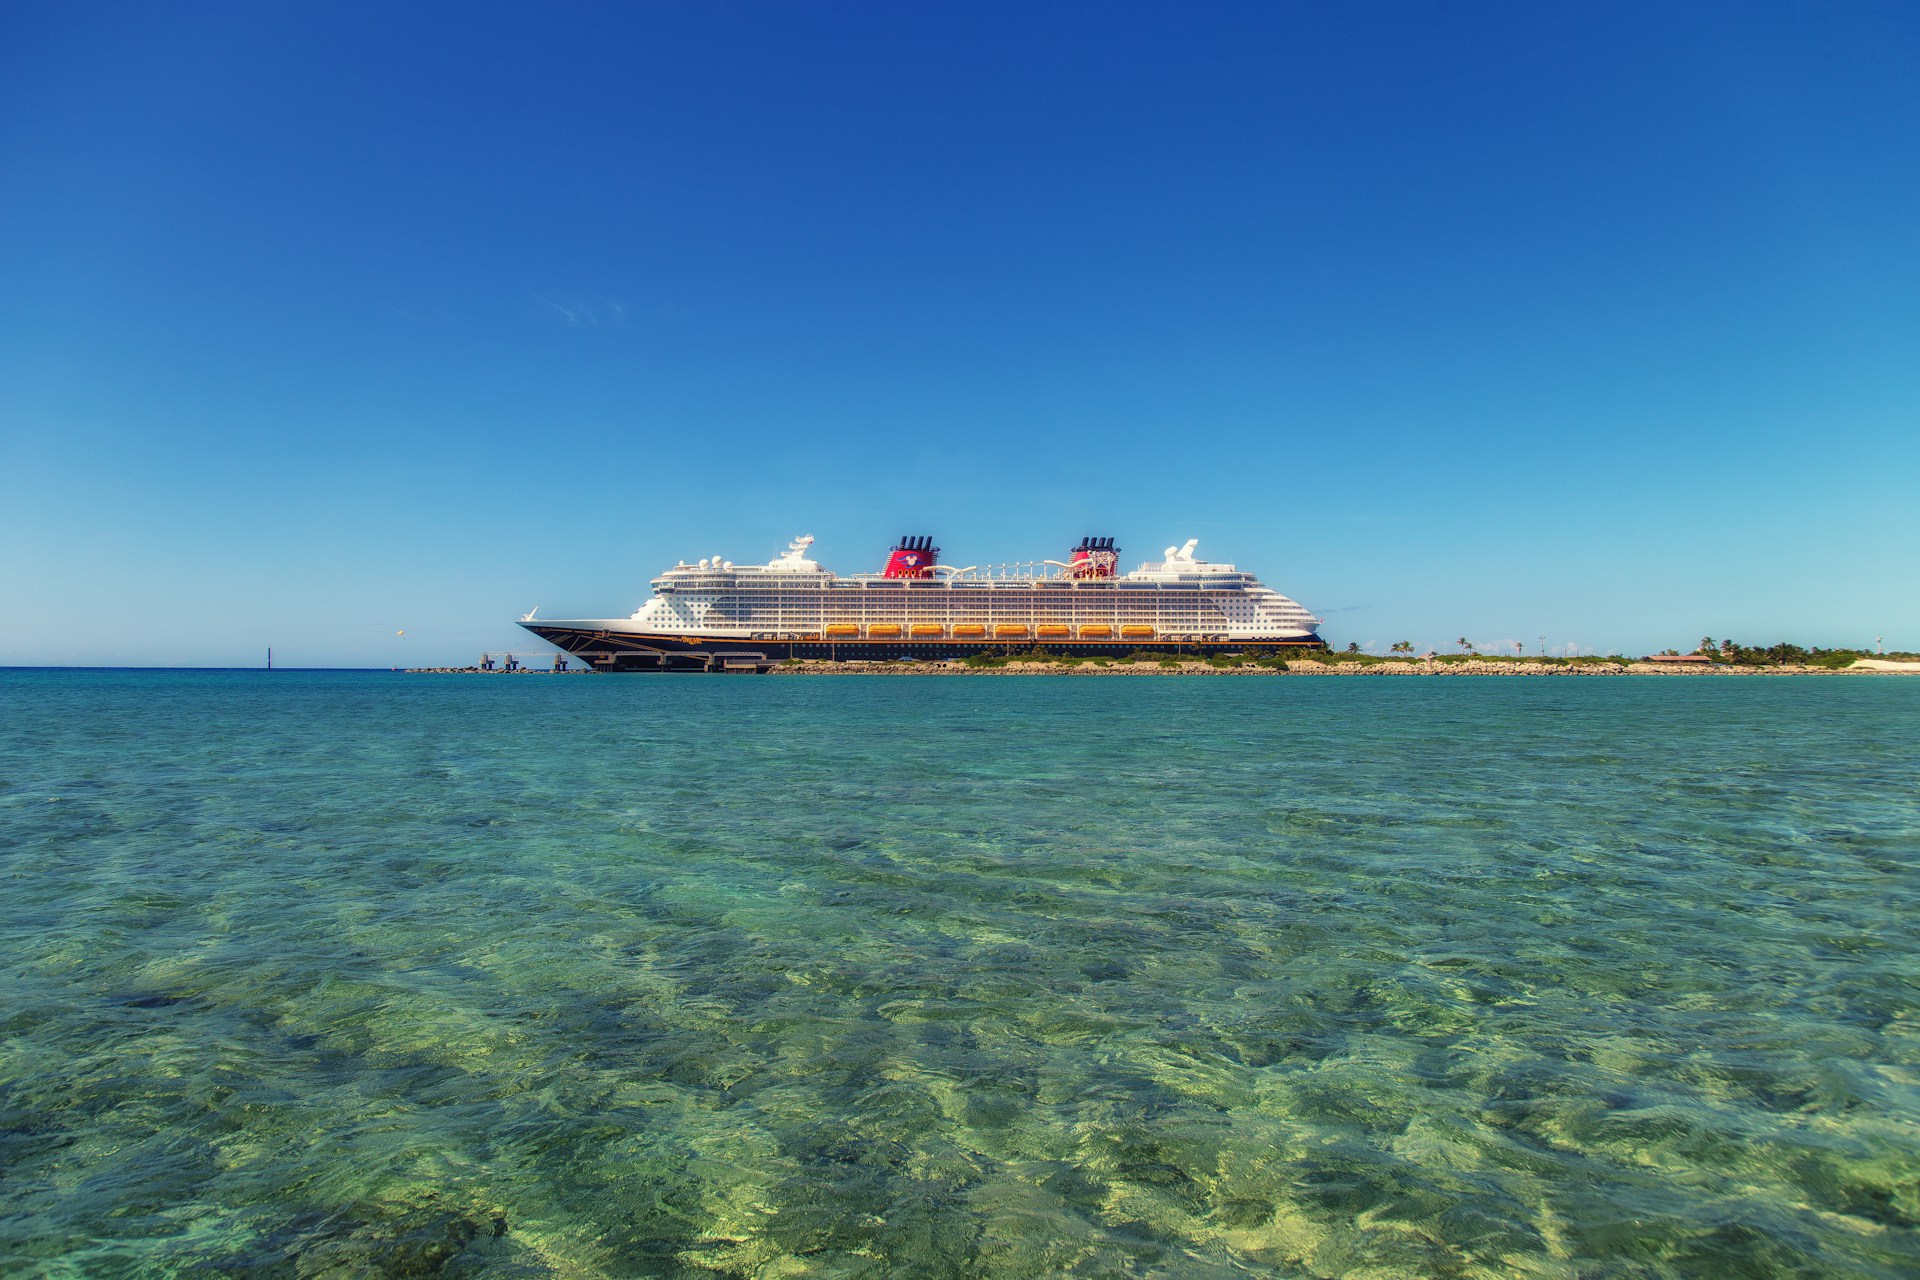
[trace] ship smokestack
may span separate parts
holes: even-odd
[[[1119,554],[1114,537],[1086,536],[1070,554],[1071,576],[1084,578],[1111,578],[1116,576]]]
[[[937,563],[940,549],[934,546],[930,535],[903,535],[892,549],[883,576],[887,578],[927,578],[932,576],[932,568]]]

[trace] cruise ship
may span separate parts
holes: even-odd
[[[1317,632],[1320,619],[1234,565],[1198,559],[1194,539],[1124,574],[1113,537],[1086,537],[1062,559],[961,568],[943,564],[930,536],[900,537],[881,571],[840,577],[811,558],[812,536],[799,537],[769,564],[739,565],[717,556],[675,565],[652,581],[653,596],[628,618],[544,620],[530,613],[518,621],[528,631],[600,671],[763,671],[789,658],[844,661],[955,659],[982,653],[1042,650],[1088,657],[1262,655],[1325,647]]]

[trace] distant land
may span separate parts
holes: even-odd
[[[781,675],[1023,675],[1056,674],[1113,675],[1245,675],[1560,676],[1646,675],[1677,677],[1920,674],[1920,653],[1869,654],[1850,650],[1806,650],[1785,644],[1772,650],[1744,649],[1693,655],[1664,654],[1633,658],[1621,655],[1542,658],[1472,652],[1385,658],[1352,650],[1271,657],[1175,658],[1143,653],[1130,658],[1093,658],[1040,649],[951,660],[843,661],[791,660],[767,665],[766,671]],[[412,668],[411,674],[586,674],[585,667],[494,664],[487,666]],[[1787,660],[1775,661],[1763,656],[1776,650],[1792,651]]]

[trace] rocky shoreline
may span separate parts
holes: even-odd
[[[1091,660],[1073,663],[1017,662],[976,668],[959,662],[787,662],[772,667],[769,674],[787,676],[881,675],[886,676],[1207,676],[1258,677],[1283,676],[1418,676],[1573,677],[1639,675],[1680,678],[1832,675],[1920,675],[1920,663],[1860,662],[1844,669],[1797,665],[1761,666],[1679,666],[1645,662],[1553,663],[1506,661],[1427,662],[1423,661],[1323,662],[1296,659],[1282,666],[1214,665],[1197,659],[1174,664],[1111,662],[1101,666]],[[558,671],[545,668],[487,669],[471,666],[408,668],[407,674],[552,675],[592,675],[592,671],[580,666]]]
[[[1920,663],[1863,665],[1837,669],[1806,666],[1735,666],[1681,667],[1647,662],[1595,663],[1374,661],[1370,663],[1297,660],[1283,666],[1213,665],[1203,661],[1185,661],[1169,667],[1156,663],[1078,663],[1014,662],[999,666],[970,667],[960,663],[918,662],[791,662],[774,667],[770,674],[783,676],[842,675],[933,676],[1071,675],[1078,676],[1218,676],[1241,677],[1302,676],[1543,676],[1572,677],[1635,675],[1681,678],[1764,676],[1920,674]]]

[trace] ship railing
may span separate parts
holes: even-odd
[[[958,582],[1001,581],[1032,581],[1065,580],[1070,576],[1066,570],[1042,561],[1030,561],[978,566],[948,575],[948,580]]]

